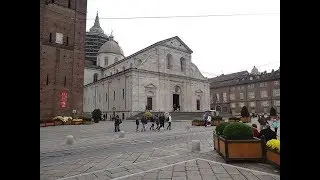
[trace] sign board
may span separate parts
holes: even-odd
[[[67,106],[67,92],[61,92],[60,99],[60,107],[62,108],[66,108]]]

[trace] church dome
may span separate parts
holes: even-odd
[[[111,40],[104,43],[100,48],[98,52],[98,54],[103,53],[112,53],[124,56],[124,54],[121,48],[116,41],[115,41],[111,39]]]

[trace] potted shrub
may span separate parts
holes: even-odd
[[[100,109],[95,109],[92,113],[92,117],[95,123],[99,123],[99,122],[101,118],[102,113]]]
[[[236,123],[231,123],[226,126],[223,131],[223,135],[218,137],[219,149],[219,153],[224,159],[228,163],[231,161],[243,160],[250,161],[257,161],[264,162],[265,158],[266,150],[264,138],[260,139],[253,137],[253,131],[252,127],[248,125],[243,123],[235,122]]]
[[[270,112],[270,119],[276,119],[277,117],[277,113],[275,108],[273,107],[271,107]]]
[[[240,118],[233,116],[235,117],[230,117],[228,120],[228,122],[239,122],[240,120]]]
[[[279,168],[280,168],[280,140],[274,139],[272,139],[268,141],[266,145],[267,147],[266,158],[268,163],[272,164]]]
[[[144,114],[144,115],[148,120],[152,115],[150,111],[146,111]]]
[[[192,126],[204,126],[204,121],[199,119],[194,119],[192,122]]]
[[[250,121],[250,115],[247,107],[245,106],[243,106],[241,110],[241,116],[240,121],[241,121],[245,123],[251,122]]]
[[[219,140],[218,136],[219,136],[223,135],[223,131],[225,127],[230,123],[228,122],[223,122],[218,125],[217,126],[214,132],[213,133],[213,140],[214,148],[218,153],[219,151]]]
[[[216,126],[223,122],[224,122],[221,116],[217,115],[219,116],[213,116],[211,120],[211,124],[212,126]]]

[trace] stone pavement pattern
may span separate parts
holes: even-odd
[[[124,139],[119,139],[116,133],[113,133],[113,124],[109,122],[103,122],[98,124],[79,126],[62,126],[43,128],[40,129],[41,140],[40,157],[40,179],[112,179],[119,178],[123,179],[127,178],[131,179],[163,179],[163,177],[169,177],[170,173],[164,172],[172,166],[174,168],[176,163],[182,163],[189,160],[198,162],[201,161],[207,161],[224,162],[222,158],[213,150],[212,137],[212,127],[191,127],[188,131],[186,126],[190,126],[191,122],[173,122],[174,129],[170,131],[152,132],[153,131],[139,132],[135,132],[134,122],[124,122],[121,130],[128,132]],[[262,171],[274,174],[279,174],[272,166],[256,163],[234,163],[239,168],[248,168]],[[70,147],[63,144],[64,137],[69,134],[76,136],[76,143]],[[201,148],[200,152],[191,153],[191,140],[200,140]],[[212,179],[243,179],[242,176],[237,177],[237,175],[232,176],[228,177],[218,175],[212,176]],[[183,177],[178,176],[179,172],[173,174],[174,170],[171,174],[170,179],[183,179]],[[207,175],[202,176],[201,172],[206,170],[202,170],[198,167],[201,179],[207,178]],[[152,178],[149,178],[149,172],[158,174]],[[196,176],[197,172],[190,172]],[[188,175],[188,169],[184,172]],[[248,179],[244,174],[241,174]]]

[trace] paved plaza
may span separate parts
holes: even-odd
[[[119,133],[113,133],[114,127],[113,122],[108,121],[90,125],[80,125],[58,126],[40,128],[40,179],[64,179],[68,180],[95,179],[164,179],[174,179],[178,180],[189,179],[258,179],[280,179],[278,170],[271,166],[259,163],[235,163],[225,164],[223,159],[213,150],[212,133],[213,127],[196,127],[192,126],[190,121],[172,122],[172,130],[162,130],[159,132],[149,131],[149,129],[145,132],[136,132],[135,122],[131,121],[126,121],[120,125],[120,129],[126,133],[124,138],[119,138]],[[191,152],[191,140],[200,140],[201,152]],[[65,145],[66,135],[72,135],[76,138],[74,145]]]

